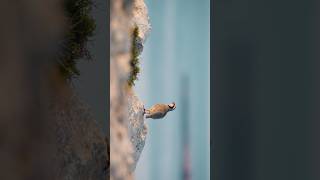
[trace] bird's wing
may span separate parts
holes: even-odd
[[[150,108],[150,110],[151,112],[157,110],[161,110],[161,111],[165,109],[166,107],[166,105],[162,104],[156,104]]]

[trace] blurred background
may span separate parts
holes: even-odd
[[[135,86],[135,90],[139,97],[144,102],[146,109],[157,103],[170,103],[175,100],[177,106],[176,110],[169,113],[164,119],[158,120],[146,120],[149,128],[146,143],[137,166],[135,173],[136,179],[143,180],[172,180],[189,179],[202,180],[209,179],[210,157],[210,124],[209,120],[210,116],[210,82],[210,59],[210,4],[209,0],[200,0],[196,1],[186,0],[164,0],[160,1],[146,0],[146,4],[148,8],[152,29],[148,39],[146,40],[143,52],[140,61],[141,72]]]
[[[211,70],[214,82],[211,96],[215,99],[211,105],[214,109],[212,116],[214,120],[212,126],[214,149],[212,149],[213,162],[212,175],[216,180],[319,180],[319,174],[319,96],[319,41],[319,25],[319,1],[311,0],[302,3],[294,1],[260,0],[254,1],[244,0],[242,1],[215,1],[213,7],[214,52],[212,56],[214,60],[214,64]]]
[[[108,19],[106,15],[107,3],[105,0],[93,0],[93,6],[91,14],[94,19],[96,24],[96,28],[93,35],[88,43],[88,48],[91,52],[92,60],[81,59],[77,64],[77,68],[79,69],[81,75],[74,79],[73,78],[73,83],[75,90],[83,101],[89,105],[93,116],[98,122],[102,124],[104,133],[109,134],[108,122],[107,120],[109,116],[109,111],[106,110],[109,101],[108,98],[109,93],[108,92],[108,71],[104,70],[108,67],[108,61],[105,60],[108,58],[107,52],[108,46],[108,41],[106,41],[108,33],[107,34],[108,24]]]

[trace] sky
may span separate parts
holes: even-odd
[[[135,90],[138,96],[143,102],[147,108],[157,103],[167,103],[176,102],[177,107],[175,111],[169,112],[164,119],[156,120],[146,120],[149,128],[145,146],[143,150],[135,172],[136,179],[143,180],[160,180],[164,179],[171,180],[176,180],[183,179],[183,157],[185,146],[190,150],[191,174],[192,179],[209,179],[210,157],[210,105],[209,101],[210,97],[210,50],[210,4],[209,0],[199,0],[195,1],[187,0],[146,0],[152,29],[146,42],[140,60],[141,72],[135,86]],[[187,78],[189,83],[188,87],[182,86],[182,77]],[[187,94],[183,98],[181,94]],[[187,137],[187,143],[183,143]],[[184,108],[189,106],[189,110]]]

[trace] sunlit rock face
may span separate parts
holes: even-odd
[[[113,0],[111,1],[110,46],[110,52],[111,53],[110,60],[110,131],[110,154],[111,158],[110,165],[110,178],[115,180],[128,179],[133,179],[133,173],[143,148],[147,133],[147,128],[144,122],[143,111],[143,105],[134,94],[133,90],[127,87],[127,82],[131,69],[130,65],[132,38],[132,31],[136,25],[139,30],[139,41],[135,42],[141,54],[143,47],[143,43],[150,29],[149,21],[146,7],[143,0]]]
[[[128,95],[129,129],[129,137],[133,146],[134,152],[133,159],[134,157],[134,162],[130,169],[134,170],[138,162],[139,158],[144,146],[147,135],[147,126],[144,120],[143,111],[144,113],[144,105],[135,94],[132,88]],[[143,0],[135,0],[133,4],[133,18],[132,20],[134,25],[138,27],[139,32],[138,37],[138,41],[134,43],[138,49],[141,55],[143,48],[143,44],[148,36],[151,28],[149,21],[148,11],[146,5]]]
[[[133,149],[130,141],[128,137],[128,130],[127,123],[128,125],[127,110],[127,101],[125,97],[125,88],[130,70],[129,62],[130,58],[130,28],[129,24],[130,20],[131,8],[126,7],[132,3],[125,3],[121,0],[113,0],[111,3],[110,41],[110,179],[113,180],[132,179],[133,177],[129,169],[129,168],[133,162],[132,153],[133,155]]]
[[[141,153],[145,144],[145,142],[147,135],[147,126],[145,122],[144,121],[144,116],[143,114],[144,110],[144,106],[143,104],[133,92],[129,94],[128,98],[129,124],[129,137],[133,146],[134,152],[133,156],[134,160],[134,164],[131,167],[132,170],[134,170],[138,162]]]

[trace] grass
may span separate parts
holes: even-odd
[[[140,71],[139,64],[139,50],[137,44],[139,40],[139,34],[138,27],[136,27],[133,29],[132,38],[131,57],[130,63],[131,67],[131,71],[128,80],[128,85],[131,87],[135,85],[135,81],[138,80],[138,75]]]
[[[93,36],[93,33],[96,27],[95,21],[90,14],[93,4],[92,0],[64,0],[63,3],[68,26],[66,34],[61,46],[62,53],[59,56],[57,60],[61,74],[66,79],[71,79],[80,75],[80,73],[76,66],[77,62],[82,58],[88,60],[92,60],[91,55],[87,47],[87,44],[90,39],[89,38]]]

